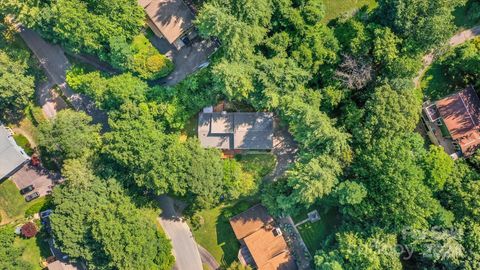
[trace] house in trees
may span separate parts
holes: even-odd
[[[238,254],[238,258],[242,264],[251,266],[259,270],[293,270],[297,269],[296,263],[291,255],[284,237],[280,228],[276,227],[273,219],[268,213],[266,208],[259,204],[231,218],[230,223],[237,238],[241,244],[241,247]]]
[[[30,160],[30,157],[26,154],[22,148],[17,145],[13,137],[13,133],[7,128],[0,123],[0,180],[4,179],[10,176],[21,168],[25,164]]]
[[[274,118],[272,113],[262,112],[215,112],[211,109],[205,108],[203,112],[199,114],[198,129],[198,135],[200,142],[203,147],[207,147],[216,148],[224,150],[271,150],[273,147]]]
[[[480,147],[480,100],[473,87],[468,87],[463,90],[432,103],[426,103],[423,110],[423,118],[428,130],[429,136],[434,144],[442,145],[446,152],[455,159],[461,156],[469,157]]]
[[[190,40],[197,34],[193,31],[193,24],[194,14],[186,4],[181,0],[138,0],[138,3],[143,7],[147,17],[147,23],[156,36],[163,38],[176,48],[179,49],[190,43]]]

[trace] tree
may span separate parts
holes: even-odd
[[[363,184],[347,180],[341,183],[337,186],[335,190],[335,194],[338,200],[341,205],[350,205],[357,204],[361,203],[366,196],[367,195],[367,191]]]
[[[27,68],[26,64],[13,60],[4,52],[0,49],[0,114],[4,117],[8,114],[17,113],[21,112],[28,104],[32,100],[34,92],[34,77],[27,75]]]
[[[380,0],[376,13],[380,21],[386,26],[391,27],[393,31],[401,37],[407,39],[408,47],[413,51],[418,50],[422,51],[430,49],[434,46],[446,41],[449,36],[453,33],[455,29],[452,12],[459,5],[463,3],[463,0],[443,1],[415,0],[405,0],[401,1],[393,0]]]
[[[324,250],[318,252],[315,256],[315,264],[317,269],[345,270],[364,269],[398,269],[402,269],[402,265],[399,259],[399,255],[396,249],[396,236],[392,234],[388,234],[379,230],[370,236],[366,236],[353,232],[344,232],[336,234],[337,245],[334,250],[328,252]]]
[[[54,197],[55,213],[50,217],[53,233],[59,247],[75,261],[84,260],[93,268],[106,269],[171,269],[174,261],[171,251],[171,245],[163,233],[157,230],[156,220],[151,218],[144,211],[136,207],[116,180],[104,180],[94,177],[90,185],[81,187],[70,184],[70,179],[66,184],[56,188]]]
[[[7,225],[0,227],[0,269],[17,270],[29,270],[34,269],[34,266],[29,262],[23,260],[22,255],[23,251],[14,245],[15,236],[14,232],[14,228]]]
[[[52,120],[43,122],[39,127],[38,142],[43,154],[51,160],[56,162],[58,165],[62,165],[64,160],[85,157],[92,155],[101,146],[100,130],[100,126],[91,124],[92,118],[84,113],[67,110],[60,111]]]
[[[98,106],[103,109],[109,111],[119,110],[122,105],[129,102],[137,103],[144,102],[146,99],[145,95],[148,90],[148,85],[140,79],[129,73],[126,73],[108,78],[101,75],[99,71],[84,74],[83,70],[76,69],[67,73],[67,83],[76,91],[85,94],[93,98]]]
[[[245,266],[238,262],[239,261],[235,261],[226,269],[229,270],[251,270],[251,267],[249,266]]]
[[[35,236],[38,232],[38,231],[35,224],[32,222],[26,222],[21,228],[21,234],[26,238],[31,238]]]
[[[366,87],[368,83],[372,80],[373,76],[373,69],[371,63],[363,59],[356,59],[349,55],[344,55],[342,62],[335,73],[336,77],[348,88],[354,90],[358,90]]]
[[[443,189],[445,183],[451,175],[453,171],[454,167],[454,162],[452,158],[447,154],[441,146],[437,146],[431,145],[426,157],[425,158],[425,162],[424,169],[426,173],[425,179],[428,186],[434,191],[439,191]]]

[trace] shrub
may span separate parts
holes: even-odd
[[[166,56],[159,53],[158,51],[143,34],[142,34],[135,37],[131,45],[133,53],[134,54],[132,59],[130,59],[131,64],[130,65],[132,70],[139,75],[142,79],[152,80],[160,78],[165,76],[173,70],[173,63]]]
[[[30,238],[35,237],[38,232],[36,225],[32,222],[29,222],[25,224],[21,227],[21,234],[26,238]]]

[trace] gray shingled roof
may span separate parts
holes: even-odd
[[[4,126],[0,124],[0,180],[8,176],[20,166],[30,159],[28,155],[17,145],[10,133]]]
[[[273,146],[273,113],[258,113],[236,112],[234,113],[200,113],[198,127],[198,137],[203,147],[212,147],[222,149],[271,149]]]

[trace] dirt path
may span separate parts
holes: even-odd
[[[480,35],[480,25],[471,28],[463,31],[451,37],[448,43],[448,47],[454,47],[464,43]],[[422,58],[423,62],[422,69],[418,72],[417,77],[414,78],[414,83],[416,88],[420,87],[421,80],[427,70],[433,62],[439,56],[439,52],[433,51],[426,55]]]

